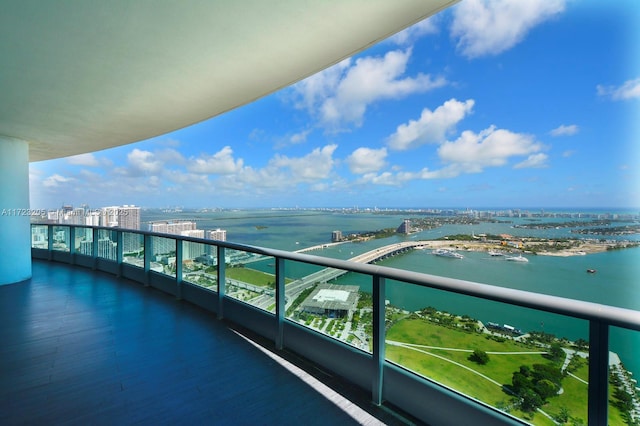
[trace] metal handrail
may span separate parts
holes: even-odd
[[[416,285],[519,306],[587,320],[595,320],[604,322],[614,326],[640,331],[640,311],[562,297],[480,283],[381,266],[294,252],[230,242],[145,231],[108,227],[61,224],[46,224],[46,226],[86,228],[139,234],[154,237],[160,237],[221,247],[330,268],[342,269],[352,272],[410,283]],[[45,224],[32,224],[32,226],[45,226]]]

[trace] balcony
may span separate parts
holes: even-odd
[[[70,264],[36,262],[32,281],[2,289],[3,341],[16,342],[3,350],[3,365],[11,366],[11,374],[3,374],[4,414],[9,422],[38,421],[37,415],[99,422],[101,418],[154,422],[172,418],[201,420],[215,418],[233,421],[234,416],[266,416],[271,424],[321,418],[324,424],[332,414],[338,422],[401,422],[388,409],[429,424],[512,424],[523,424],[513,411],[492,401],[488,393],[508,391],[511,367],[487,393],[478,368],[470,368],[465,360],[474,347],[463,347],[455,369],[449,368],[456,356],[442,356],[443,347],[426,351],[424,342],[399,343],[400,338],[392,326],[400,312],[385,303],[389,292],[397,287],[423,289],[457,297],[551,313],[565,319],[580,322],[589,332],[588,358],[571,386],[563,385],[565,393],[575,392],[588,403],[583,416],[592,424],[618,423],[620,419],[609,407],[609,329],[640,331],[640,314],[635,311],[353,262],[216,241],[99,227],[32,225],[32,257]],[[316,316],[299,308],[314,286],[345,273],[349,280],[371,287],[370,297],[360,297],[358,308],[348,314],[350,321],[340,321],[340,307]],[[333,394],[347,394],[353,402],[341,402],[367,418],[347,418],[345,413],[272,361],[272,357],[288,359],[296,367],[313,365],[325,372],[315,378],[326,384],[339,383]],[[451,322],[448,333],[461,333],[465,323],[449,314],[424,313],[405,314],[402,318],[425,329],[431,323]],[[540,357],[543,347],[522,345],[527,356]],[[408,356],[409,352],[429,352],[429,362]],[[494,365],[509,365],[492,354]],[[356,331],[348,333],[343,329],[345,322]]]
[[[0,313],[2,317],[0,358],[2,367],[1,383],[0,424],[254,424],[258,423],[281,424],[359,424],[398,424],[396,417],[368,403],[362,392],[358,392],[289,353],[282,351],[274,353],[272,344],[246,330],[218,320],[211,314],[188,303],[180,303],[167,295],[105,273],[58,263],[34,260],[32,280],[0,288]]]

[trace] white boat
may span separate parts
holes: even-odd
[[[521,255],[517,255],[519,256],[512,256],[504,258],[508,261],[523,262],[529,262],[529,260],[525,257]]]
[[[447,249],[443,248],[439,248],[439,249],[434,250],[431,252],[437,256],[454,258],[458,259],[462,259],[465,257],[464,256],[454,251]]]
[[[490,250],[489,252],[488,250],[488,254],[493,257],[502,256],[504,256],[504,253],[497,251]]]

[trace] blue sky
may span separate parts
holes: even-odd
[[[31,208],[55,208],[63,204],[99,206],[133,204],[145,207],[212,207],[230,208],[275,207],[557,207],[640,208],[640,34],[640,2],[633,0],[600,1],[542,0],[464,0],[457,5],[369,49],[299,83],[243,107],[172,133],[114,149],[30,164]]]

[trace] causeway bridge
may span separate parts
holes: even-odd
[[[288,303],[293,302],[300,293],[314,284],[327,282],[347,273],[344,269],[326,268],[294,281],[286,285],[285,290],[286,296]],[[425,246],[425,242],[421,241],[406,241],[392,244],[372,250],[349,259],[349,261],[364,263],[370,263],[412,250],[416,248],[421,248]],[[270,297],[259,296],[258,300],[251,301],[257,303],[261,307],[266,307],[273,303]]]

